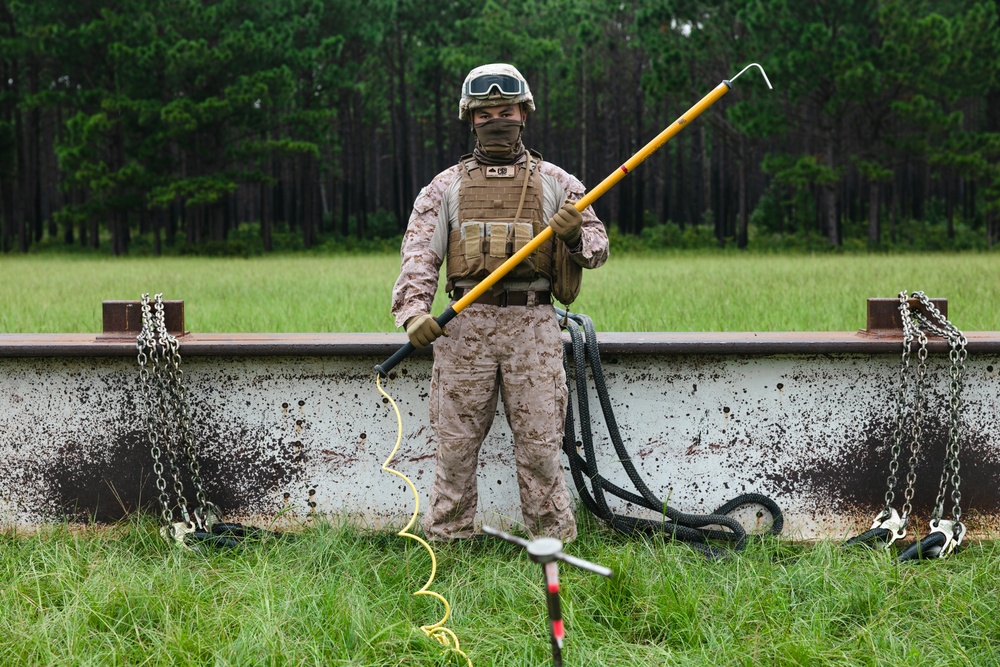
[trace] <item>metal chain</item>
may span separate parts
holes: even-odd
[[[921,323],[936,334],[948,339],[950,348],[949,421],[948,437],[945,458],[932,517],[932,525],[937,525],[943,517],[946,492],[949,484],[952,488],[951,498],[953,503],[952,512],[955,522],[960,522],[961,514],[960,471],[960,431],[959,427],[962,389],[964,382],[967,339],[962,332],[946,318],[922,292],[918,292],[913,295],[918,298],[929,315],[920,317]]]
[[[954,342],[950,354],[951,362],[950,405],[951,409],[949,435],[949,450],[952,492],[951,497],[953,504],[952,514],[956,522],[961,520],[961,496],[960,489],[961,479],[959,474],[960,464],[959,420],[961,404],[961,395],[963,387],[965,372],[965,361],[967,357],[967,338],[961,334]]]
[[[136,340],[138,355],[140,386],[140,391],[145,411],[145,421],[147,436],[150,444],[156,483],[162,508],[161,515],[167,526],[173,521],[173,515],[166,483],[162,458],[160,426],[162,419],[154,419],[154,410],[159,414],[161,405],[159,401],[154,402],[152,387],[152,381],[148,367],[152,356],[156,356],[156,344],[153,320],[148,293],[143,293],[142,298],[142,328]]]
[[[178,339],[167,332],[162,308],[158,313],[158,323],[163,340],[166,358],[165,373],[166,383],[177,428],[177,434],[185,456],[199,506],[195,511],[195,521],[201,528],[206,515],[210,514],[209,523],[213,523],[219,514],[218,508],[208,501],[200,473],[200,467],[192,433],[189,404],[183,380],[184,374],[181,368]]]
[[[884,509],[875,522],[875,526],[893,517],[892,503],[895,499],[895,489],[898,483],[898,473],[907,421],[909,421],[909,446],[908,471],[905,479],[904,502],[900,518],[901,528],[905,527],[912,509],[912,503],[922,439],[922,428],[924,413],[924,390],[926,374],[927,336],[915,322],[909,304],[908,293],[904,290],[898,294],[903,336],[903,346],[896,402],[896,417]],[[918,343],[916,374],[912,407],[908,400],[912,345],[914,338]]]
[[[936,532],[944,536],[944,542],[936,557],[945,558],[959,546],[966,533],[966,527],[961,522],[959,419],[967,353],[967,341],[964,335],[940,312],[923,292],[914,292],[913,297],[920,307],[911,308],[906,290],[898,294],[903,337],[903,347],[896,400],[896,416],[884,508],[873,522],[871,531],[849,541],[869,540],[873,534],[884,541],[887,547],[904,536],[911,511],[922,439],[925,404],[926,361],[928,354],[928,332],[948,340],[950,346],[949,425],[945,459],[932,517],[930,538],[937,540]],[[910,454],[901,516],[892,508],[898,477],[899,464],[909,417]],[[912,406],[907,399],[913,339],[919,342]],[[942,520],[948,484],[952,486],[953,520]]]
[[[907,520],[912,511],[912,502],[917,474],[916,473],[922,442],[922,430],[925,402],[924,393],[926,374],[926,361],[928,354],[928,342],[926,334],[920,329],[915,327],[910,319],[910,326],[915,329],[919,346],[918,351],[917,375],[912,412],[910,436],[910,453],[902,513],[904,524]]]
[[[911,329],[907,324],[909,312],[905,290],[899,294],[900,301],[899,308],[903,324],[903,346],[896,401],[896,418],[891,451],[891,459],[885,497],[885,505],[882,516],[888,518],[892,504],[895,498],[895,490],[898,480],[897,476],[902,446],[903,431],[906,415],[906,396],[908,385],[908,378],[910,363],[910,356],[913,337]]]
[[[156,378],[159,382],[159,400],[162,405],[161,422],[169,435],[167,455],[170,464],[174,492],[177,498],[182,517],[186,523],[191,524],[191,517],[181,478],[181,464],[178,460],[178,431],[176,420],[169,417],[174,414],[173,395],[175,391],[171,356],[169,350],[171,337],[166,328],[162,293],[155,296],[155,309],[154,313],[157,339],[157,374]]]
[[[156,294],[152,306],[147,292],[142,297],[142,328],[137,338],[138,359],[140,367],[140,390],[146,413],[145,422],[154,462],[153,466],[165,526],[163,530],[164,536],[184,544],[184,535],[198,529],[209,530],[220,514],[217,506],[207,500],[193,439],[187,393],[183,381],[178,341],[167,329],[162,294]],[[181,458],[185,458],[199,505],[192,514],[189,509],[181,476],[182,463]],[[177,499],[176,505],[171,505],[163,458],[169,464],[173,491]],[[174,507],[179,509],[184,522],[174,523]]]

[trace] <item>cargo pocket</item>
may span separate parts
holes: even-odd
[[[570,507],[571,499],[568,491],[563,490],[554,494],[551,499],[551,502],[556,512],[561,513],[565,512]]]

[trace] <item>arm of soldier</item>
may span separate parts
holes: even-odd
[[[605,227],[594,211],[592,206],[588,206],[582,213],[581,240],[570,249],[570,255],[575,262],[585,268],[596,268],[604,264],[609,254],[609,244]],[[544,210],[547,217],[555,214],[564,203],[578,201],[585,195],[585,189],[580,181],[563,170],[548,163],[543,163],[543,179],[549,180],[550,185],[544,188]]]
[[[401,269],[392,293],[392,311],[396,326],[403,327],[410,318],[430,312],[436,290],[443,257],[434,247],[443,193],[451,184],[458,172],[449,169],[440,174],[420,193],[415,202],[401,246]]]

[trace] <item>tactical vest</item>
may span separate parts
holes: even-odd
[[[531,167],[525,191],[525,163],[496,166],[482,165],[467,155],[463,158],[459,193],[457,223],[453,223],[449,231],[446,275],[450,287],[459,279],[482,280],[523,247],[547,225],[543,211],[542,179],[537,168],[539,159],[530,159]],[[542,245],[507,274],[508,279],[531,280],[540,277],[551,279],[553,242]],[[519,217],[514,219],[523,191],[524,200]]]

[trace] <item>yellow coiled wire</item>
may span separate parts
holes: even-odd
[[[409,521],[397,535],[413,539],[426,548],[431,560],[431,572],[425,584],[412,595],[417,596],[430,596],[440,601],[445,607],[444,615],[438,622],[420,627],[425,634],[465,658],[468,666],[472,667],[471,659],[461,650],[459,640],[452,630],[444,626],[450,616],[450,604],[442,595],[430,589],[436,573],[437,564],[434,552],[429,544],[422,538],[409,532],[416,522],[419,512],[419,496],[415,486],[406,475],[388,466],[396,455],[400,447],[402,436],[402,421],[401,414],[395,402],[382,388],[380,375],[376,374],[377,389],[390,403],[395,413],[397,421],[397,439],[391,452],[381,467],[383,471],[393,474],[400,478],[409,486],[414,498],[414,510]]]

